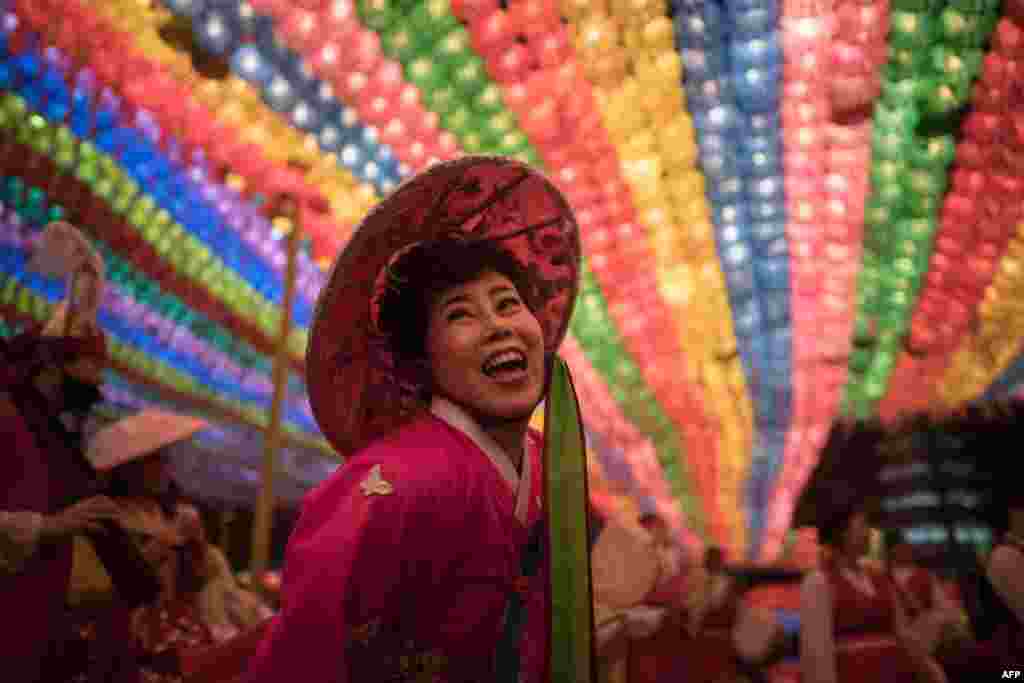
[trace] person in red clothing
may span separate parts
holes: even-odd
[[[923,645],[909,633],[907,619],[892,582],[883,572],[863,562],[870,548],[871,495],[877,490],[882,458],[878,446],[886,434],[880,426],[861,424],[836,426],[831,433],[816,469],[799,500],[795,518],[811,519],[818,528],[820,540],[829,550],[828,557],[817,570],[808,573],[801,587],[801,619],[800,652],[804,683],[847,683],[921,680],[942,683],[947,679],[936,661],[928,655]]]
[[[17,683],[67,680],[72,667],[72,637],[65,618],[65,598],[71,576],[73,535],[95,531],[118,516],[117,508],[110,499],[92,494],[92,473],[81,447],[84,419],[101,396],[98,388],[106,361],[106,340],[93,319],[101,297],[104,270],[102,261],[82,235],[69,224],[49,225],[31,266],[53,276],[68,276],[69,302],[60,304],[46,326],[31,328],[10,339],[0,341],[0,432],[5,437],[5,457],[0,460],[0,599],[10,620],[0,644],[4,682]]]
[[[288,541],[279,612],[271,621],[242,679],[247,683],[405,681],[541,683],[559,679],[570,666],[588,667],[590,658],[589,570],[586,543],[554,545],[548,538],[562,527],[586,533],[586,510],[575,497],[558,495],[560,466],[584,463],[578,422],[551,425],[575,402],[557,400],[571,391],[557,350],[567,330],[577,291],[580,255],[577,227],[570,208],[558,189],[534,169],[508,159],[470,156],[432,166],[400,187],[366,216],[339,258],[320,297],[310,333],[306,370],[311,407],[324,435],[347,462],[304,499],[301,517]],[[528,428],[531,415],[547,395],[546,436]]]

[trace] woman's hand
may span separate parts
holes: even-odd
[[[120,509],[114,501],[105,496],[95,496],[76,503],[55,514],[44,517],[41,529],[41,535],[44,539],[55,540],[66,538],[73,535],[89,531],[102,531],[102,521],[116,521],[120,514]]]

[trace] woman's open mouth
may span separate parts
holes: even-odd
[[[528,363],[526,355],[522,351],[515,349],[508,349],[491,354],[485,361],[481,369],[484,374],[490,378],[499,382],[518,382],[527,377]]]

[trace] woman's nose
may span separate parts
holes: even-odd
[[[494,313],[492,313],[485,317],[486,331],[486,335],[489,340],[499,339],[510,336],[512,333],[509,321],[505,318]]]

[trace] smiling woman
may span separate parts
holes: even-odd
[[[367,217],[340,258],[321,297],[311,335],[307,370],[312,408],[325,435],[350,459],[308,498],[289,545],[284,574],[282,611],[270,627],[245,681],[252,683],[286,680],[300,667],[307,682],[360,680],[525,683],[589,680],[590,614],[587,558],[583,451],[578,416],[562,420],[549,404],[548,441],[527,427],[533,411],[549,390],[551,406],[571,403],[562,364],[554,356],[566,331],[576,290],[580,254],[575,222],[564,199],[544,177],[522,164],[496,158],[468,157],[432,168],[401,187]],[[579,487],[567,496],[557,482],[574,478]],[[577,603],[586,605],[586,614],[571,611]]]

